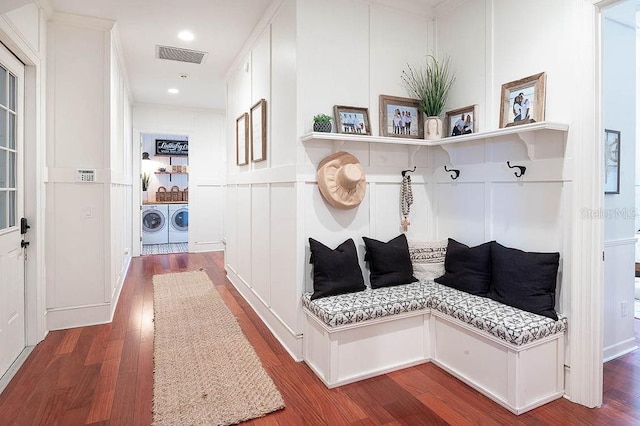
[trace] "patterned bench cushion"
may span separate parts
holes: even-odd
[[[428,282],[424,284],[430,288],[430,297],[429,306],[433,309],[458,319],[477,328],[515,345],[523,345],[545,337],[564,332],[567,327],[567,318],[560,315],[558,321],[503,304],[488,298],[473,295],[433,282]]]
[[[324,322],[331,327],[360,322],[401,313],[423,309],[428,309],[429,288],[420,282],[374,289],[368,288],[363,291],[332,296],[311,300],[311,293],[304,294],[302,298],[303,305]]]
[[[430,281],[423,281],[404,285],[375,289],[368,288],[364,291],[310,300],[311,293],[304,294],[302,300],[305,307],[330,327],[360,322],[405,312],[431,308],[462,321],[512,344],[521,345],[565,331],[567,327],[567,318],[561,316],[558,321],[505,305],[487,298],[476,296]]]

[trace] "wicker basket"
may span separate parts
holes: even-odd
[[[182,201],[182,194],[178,186],[174,185],[175,186],[172,186],[170,191],[168,195],[169,195],[170,199],[165,201]]]
[[[182,201],[188,202],[188,187],[185,187],[182,193]]]
[[[170,200],[166,197],[171,195],[167,193],[166,187],[162,186],[160,186],[157,191],[156,194],[156,202],[165,202]]]

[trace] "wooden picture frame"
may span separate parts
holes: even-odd
[[[543,72],[519,80],[503,84],[502,86],[500,116],[500,128],[536,122],[541,122],[545,120],[545,96],[546,74]]]
[[[252,162],[257,162],[266,160],[266,145],[267,137],[266,120],[266,103],[265,99],[261,99],[250,108],[250,115],[251,159]]]
[[[472,105],[449,111],[445,113],[445,137],[453,137],[466,134],[476,133],[479,131],[478,126],[478,105]]]
[[[349,106],[335,105],[334,108],[334,119],[338,133],[361,135],[371,135],[371,130],[370,125],[368,108],[354,107]]]
[[[248,164],[248,147],[249,125],[249,114],[245,112],[240,116],[236,120],[236,164],[240,166]]]
[[[423,115],[419,108],[419,100],[415,99],[384,95],[379,95],[379,116],[380,136],[388,136],[404,138],[422,139],[424,136],[424,122]]]
[[[620,148],[621,132],[615,130],[605,129],[604,146],[604,159],[605,165],[604,175],[605,179],[604,184],[604,194],[620,194]]]

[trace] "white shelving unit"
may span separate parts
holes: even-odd
[[[449,154],[452,164],[456,164],[461,150],[473,143],[483,143],[488,140],[516,136],[520,142],[526,146],[528,156],[530,160],[552,156],[558,156],[559,152],[564,152],[567,133],[569,128],[568,124],[549,122],[534,123],[509,127],[483,132],[444,138],[437,140],[431,140],[346,134],[334,133],[322,133],[314,132],[304,135],[300,139],[302,143],[310,143],[318,141],[327,141],[333,144],[333,152],[337,151],[347,142],[377,143],[408,146],[410,150],[410,157],[412,161],[416,153],[423,147],[441,147]]]

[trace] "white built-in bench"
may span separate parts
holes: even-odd
[[[431,281],[424,281],[404,285],[374,289],[311,300],[311,293],[304,294],[302,299],[305,315],[304,340],[304,360],[326,385],[331,388],[421,363],[431,361],[516,414],[520,414],[564,395],[564,337],[567,326],[567,318],[561,317],[558,321],[505,305],[490,299],[472,295]]]

